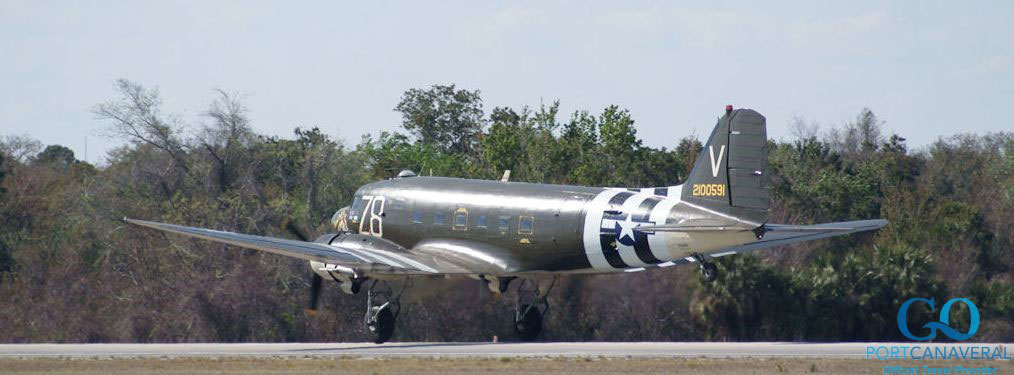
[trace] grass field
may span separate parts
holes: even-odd
[[[540,373],[569,374],[667,373],[696,374],[793,374],[808,373],[831,374],[885,374],[883,366],[981,367],[988,366],[998,369],[997,374],[1008,374],[1012,366],[1010,362],[991,361],[987,362],[871,361],[860,359],[758,359],[600,358],[424,358],[416,357],[394,358],[334,357],[278,358],[210,358],[189,357],[185,358],[30,358],[21,359],[9,358],[0,359],[0,374],[337,374],[454,374],[495,373],[517,374]]]

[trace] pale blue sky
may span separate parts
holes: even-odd
[[[294,126],[319,126],[327,133],[355,144],[362,134],[396,129],[400,118],[392,110],[404,89],[453,82],[464,88],[481,90],[486,107],[535,105],[558,98],[565,113],[578,109],[597,111],[612,103],[631,110],[646,145],[671,147],[687,133],[707,134],[725,104],[754,108],[767,116],[770,137],[790,139],[789,123],[793,115],[821,123],[825,129],[853,118],[864,107],[869,107],[914,146],[927,145],[939,137],[960,132],[1014,130],[1009,114],[1014,96],[1014,2],[756,2],[748,1],[687,3],[665,2],[368,2],[84,1],[74,2],[2,0],[0,12],[0,134],[26,134],[45,143],[69,145],[82,158],[87,135],[90,162],[103,161],[103,152],[121,141],[99,137],[106,125],[89,112],[94,104],[114,98],[113,81],[122,77],[161,89],[167,111],[181,114],[186,121],[198,123],[216,88],[244,94],[256,132],[291,137]]]

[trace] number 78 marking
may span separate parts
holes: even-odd
[[[360,222],[359,233],[367,233],[373,236],[382,237],[383,216],[386,199],[382,196],[363,196],[363,199],[367,202],[364,208],[363,218]]]

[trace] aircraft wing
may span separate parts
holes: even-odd
[[[439,273],[439,271],[420,262],[409,258],[402,254],[397,254],[389,250],[371,250],[360,245],[354,246],[317,243],[221,231],[139,220],[123,218],[129,223],[159,230],[236,246],[251,249],[313,261],[344,266],[361,272],[391,274],[418,275]]]

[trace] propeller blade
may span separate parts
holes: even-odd
[[[313,272],[311,282],[311,295],[309,307],[306,311],[307,315],[312,317],[316,315],[318,303],[323,282],[323,278],[319,275]],[[283,225],[287,231],[295,237],[302,241],[309,242],[309,238],[305,231],[304,231],[295,224],[293,220],[289,220],[289,218],[284,218]]]
[[[310,241],[306,233],[302,230],[296,226],[292,220],[286,220],[284,225],[287,230],[293,235],[299,239],[299,240],[308,242]]]
[[[315,273],[312,275],[311,288],[311,296],[310,305],[307,312],[310,316],[314,316],[316,313],[321,290],[322,289],[323,279],[320,275]]]

